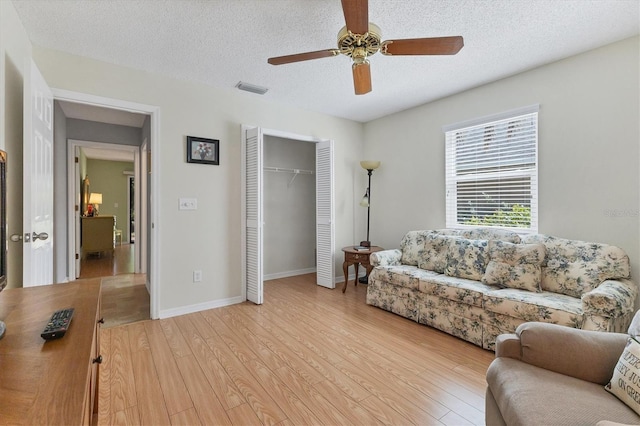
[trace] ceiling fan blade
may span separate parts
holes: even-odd
[[[372,90],[370,64],[366,62],[359,64],[353,64],[352,68],[354,83],[355,95],[361,95],[366,94]]]
[[[335,56],[339,54],[339,51],[336,49],[329,49],[325,50],[310,52],[289,55],[269,58],[267,63],[274,65],[279,65],[322,58]]]
[[[424,38],[410,39],[388,40],[381,43],[380,53],[387,55],[454,55],[464,46],[463,37],[459,36],[452,36],[450,37]]]
[[[342,0],[342,6],[347,29],[353,33],[362,35],[368,32],[369,27],[368,8],[368,0]]]

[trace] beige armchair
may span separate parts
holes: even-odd
[[[496,357],[489,367],[487,373],[486,409],[485,413],[487,426],[502,425],[595,425],[605,420],[625,424],[640,424],[640,416],[603,388],[609,381],[627,340],[628,334],[580,330],[548,323],[530,322],[519,326],[514,334],[502,334],[496,340]]]

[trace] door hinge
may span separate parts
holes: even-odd
[[[79,254],[77,253],[76,252],[75,257],[76,260],[79,259]]]
[[[77,157],[75,157],[75,163],[79,163],[79,158]]]
[[[79,211],[79,206],[77,205],[75,205],[75,210],[76,212]]]

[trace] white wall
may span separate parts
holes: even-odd
[[[314,171],[312,175],[302,174],[295,176],[291,173],[263,172],[263,182],[264,196],[263,200],[264,228],[264,260],[263,269],[265,278],[295,275],[297,271],[303,271],[315,268],[316,232],[315,208],[316,204],[315,177],[315,157],[316,147],[315,143],[265,136],[263,148],[264,166]]]
[[[239,297],[241,293],[241,222],[240,129],[242,123],[335,141],[336,217],[336,275],[343,261],[339,248],[354,242],[354,178],[362,148],[363,125],[346,120],[274,104],[265,98],[231,89],[221,90],[199,84],[181,81],[46,49],[34,48],[34,58],[44,77],[51,87],[160,107],[160,145],[152,152],[152,161],[159,169],[159,211],[155,229],[159,238],[159,265],[160,309],[162,315],[174,315],[193,305],[206,305]],[[186,135],[220,139],[220,166],[188,164],[185,158]],[[198,211],[178,211],[179,197],[194,197],[198,199]],[[203,270],[203,282],[192,284],[192,270]]]
[[[526,72],[412,109],[365,124],[366,157],[382,159],[382,166],[374,173],[375,211],[372,206],[372,233],[377,244],[387,247],[398,247],[401,238],[407,230],[445,227],[445,182],[444,165],[445,141],[441,126],[461,121],[539,103],[539,232],[562,237],[614,244],[624,249],[630,257],[633,277],[640,282],[639,217],[640,171],[639,38],[635,37]],[[611,217],[610,211],[618,211],[621,217]]]

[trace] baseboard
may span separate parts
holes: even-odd
[[[287,271],[279,273],[269,274],[263,276],[264,281],[300,275],[312,273],[316,273],[316,268],[309,268],[305,269],[291,271]],[[344,282],[344,276],[345,275],[341,274],[335,277],[335,282],[340,283]],[[349,282],[355,280],[355,273],[351,273],[348,277]],[[366,272],[361,269],[359,275],[360,277],[365,276]]]
[[[244,301],[239,295],[238,297],[216,300],[182,307],[164,310],[160,311],[159,318],[161,319],[198,312],[210,309],[222,307],[240,303]]]
[[[341,274],[341,275],[335,277],[335,282],[338,283],[342,283],[346,280],[344,280],[344,275]],[[348,281],[352,281],[356,278],[355,273],[352,273],[348,275]],[[366,275],[366,270],[364,273],[363,271],[359,271],[359,277],[362,277]]]
[[[263,278],[264,281],[283,278],[300,275],[312,273],[316,273],[316,268],[307,268],[298,270],[288,271],[277,273],[264,275]]]

